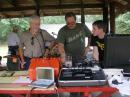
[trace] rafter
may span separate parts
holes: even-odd
[[[62,6],[54,5],[48,5],[40,6],[41,9],[61,9],[59,8],[66,9],[70,9],[77,8],[81,8],[81,4],[67,4],[63,5],[62,3]],[[35,7],[33,6],[25,6],[23,7],[18,7],[16,8],[12,7],[4,8],[0,8],[0,12],[5,12],[18,11],[31,10],[35,10]],[[103,6],[103,4],[84,4],[84,8],[102,8]]]
[[[7,14],[3,12],[2,12],[0,16],[4,17],[2,18],[7,18],[8,16],[8,14]]]
[[[17,2],[17,0],[5,0],[14,7],[18,7]]]

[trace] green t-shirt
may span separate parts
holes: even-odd
[[[67,55],[71,55],[72,57],[75,56],[73,57],[78,56],[82,56],[84,54],[85,46],[85,37],[89,37],[91,33],[90,34],[90,30],[86,27],[88,26],[82,25],[84,24],[77,23],[75,28],[74,29],[70,29],[66,26],[65,26],[62,28],[60,30],[58,34],[57,40],[59,43],[63,43],[64,45],[65,52]]]

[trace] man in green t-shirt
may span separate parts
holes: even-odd
[[[73,56],[72,57],[72,58],[76,58],[76,60],[78,59],[80,60],[85,54],[86,49],[85,44],[85,37],[89,37],[90,35],[91,33],[87,26],[85,24],[77,23],[76,22],[76,15],[74,13],[70,12],[66,14],[65,17],[66,25],[60,29],[58,35],[57,40],[59,43],[59,51],[61,55],[62,62],[64,63],[65,61],[65,55]],[[89,45],[89,38],[88,39],[88,47]]]

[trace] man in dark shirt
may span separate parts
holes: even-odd
[[[93,28],[92,29],[93,35],[91,37],[91,41],[90,45],[93,46],[93,57],[95,60],[100,62],[101,64],[102,69],[103,67],[103,63],[102,65],[104,54],[104,42],[106,31],[106,24],[101,20],[97,20],[99,21],[95,21],[92,25]]]
[[[59,30],[57,40],[59,44],[59,51],[61,55],[61,60],[63,64],[65,61],[65,56],[67,55],[72,56],[72,60],[75,61],[80,60],[84,57],[86,49],[88,49],[89,46],[89,36],[91,36],[91,32],[90,31],[86,25],[80,23],[76,23],[76,15],[72,12],[68,12],[70,13],[66,13],[65,17],[66,25]],[[88,37],[88,45],[86,48],[85,45],[85,38]]]
[[[87,26],[83,24],[79,23],[76,23],[76,16],[73,12],[69,12],[67,13],[66,13],[65,17],[66,25],[59,30],[57,39],[59,46],[58,44],[60,55],[61,53],[61,62],[64,63],[65,63],[65,58],[66,54],[68,57],[68,55],[72,57],[72,61],[75,62],[79,61],[77,60],[82,60],[82,59],[84,56],[86,52],[85,52],[89,47],[89,37],[91,34],[91,33]],[[70,97],[78,97],[78,94],[76,93],[71,93]],[[86,48],[85,45],[85,37],[88,37],[88,45]]]

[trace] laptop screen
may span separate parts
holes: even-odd
[[[37,79],[41,79],[54,80],[54,76],[53,78],[54,75],[54,72],[52,68],[50,68],[38,67],[37,70]]]

